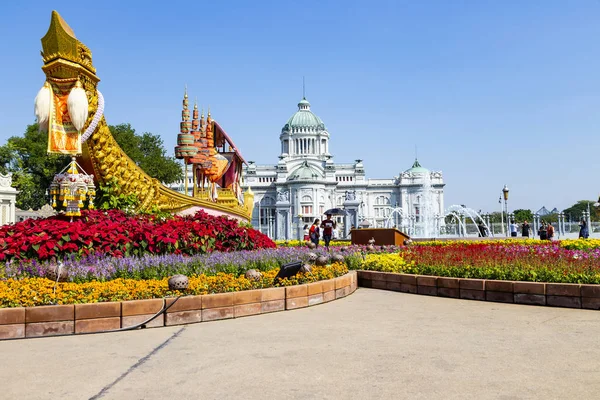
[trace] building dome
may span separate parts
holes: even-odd
[[[322,120],[312,112],[310,110],[310,104],[304,97],[298,104],[298,111],[291,116],[283,128],[284,131],[294,131],[298,129],[307,128],[314,130],[325,130],[325,126]]]
[[[417,159],[415,159],[415,161],[410,169],[406,170],[405,172],[409,173],[418,174],[424,175],[429,174],[429,170],[421,166]]]
[[[288,181],[310,181],[324,178],[320,171],[316,168],[309,165],[307,161],[306,161],[289,176]]]

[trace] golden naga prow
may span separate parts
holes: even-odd
[[[104,117],[104,98],[98,90],[99,79],[93,65],[91,51],[77,39],[73,31],[57,12],[53,10],[49,30],[42,39],[43,70],[46,76],[46,81],[36,100],[36,113],[42,129],[49,129],[49,152],[83,156],[81,164],[88,173],[93,173],[96,181],[101,184],[116,180],[120,193],[136,195],[140,202],[140,210],[158,209],[178,213],[191,213],[201,208],[212,214],[227,215],[238,219],[250,221],[254,204],[251,190],[244,193],[223,187],[213,187],[213,192],[209,195],[202,190],[194,190],[194,197],[170,189],[148,175],[125,154],[111,134]],[[244,161],[233,146],[237,159]],[[212,129],[221,129],[215,122]],[[236,172],[242,173],[238,163]]]

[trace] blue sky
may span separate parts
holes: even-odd
[[[171,155],[178,131],[183,87],[187,84],[190,97],[207,108],[233,138],[246,159],[262,164],[276,164],[279,151],[279,132],[302,98],[302,77],[306,76],[306,96],[331,133],[330,149],[338,163],[363,158],[368,178],[389,178],[412,166],[416,145],[422,166],[443,171],[446,183],[446,204],[462,204],[489,211],[499,210],[498,199],[504,183],[511,189],[509,208],[567,207],[581,199],[596,199],[600,191],[600,134],[600,56],[596,46],[600,31],[600,0],[549,0],[295,1],[274,1],[173,1],[156,3],[132,1],[45,1],[13,2],[2,5],[0,81],[0,143],[23,132],[27,124],[34,122],[33,100],[43,82],[40,38],[46,33],[52,9],[56,9],[91,50],[106,103],[106,117],[109,124],[130,122],[136,130],[161,134]]]

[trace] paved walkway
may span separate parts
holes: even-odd
[[[600,399],[600,312],[592,311],[513,305],[439,298],[361,288],[346,299],[305,309],[210,323],[120,333],[0,342],[0,397],[7,399],[391,399]]]

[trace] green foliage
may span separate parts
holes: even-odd
[[[152,215],[162,220],[171,219],[172,219],[174,215],[170,212],[161,210],[157,207],[159,206],[154,205],[151,209],[143,212],[141,213],[144,214]]]
[[[349,270],[356,270],[363,269],[364,255],[358,252],[353,253],[345,255],[345,261],[347,266]]]
[[[119,145],[131,159],[149,175],[167,184],[172,183],[183,178],[183,176],[180,164],[172,157],[167,157],[164,147],[164,143],[160,136],[146,132],[141,135],[137,134],[130,124],[122,124],[114,126],[109,126],[111,133]]]
[[[574,221],[582,219],[583,211],[588,211],[588,204],[592,221],[600,221],[600,207],[594,207],[595,201],[587,200],[581,200],[576,203],[563,211],[563,212],[568,220],[569,218]]]
[[[243,221],[239,221],[239,226],[244,228],[253,229],[254,229],[253,225],[249,222]]]
[[[39,131],[38,123],[28,125],[23,137],[14,136],[8,139],[7,143],[0,148],[0,163],[2,172],[13,172],[13,185],[18,191],[16,206],[22,209],[37,209],[47,203],[45,193],[55,175],[69,163],[69,156],[55,154],[47,155],[48,137],[47,133]]]
[[[119,186],[116,179],[114,179],[101,186],[97,190],[97,195],[95,199],[95,207],[100,210],[105,210],[116,209],[124,211],[129,214],[133,214],[139,204],[139,200],[135,194],[130,194],[126,195],[122,193],[119,193]]]
[[[518,209],[513,211],[515,222],[520,223],[524,223],[522,222],[527,221],[529,222],[533,221],[533,214],[531,210],[527,209]]]

